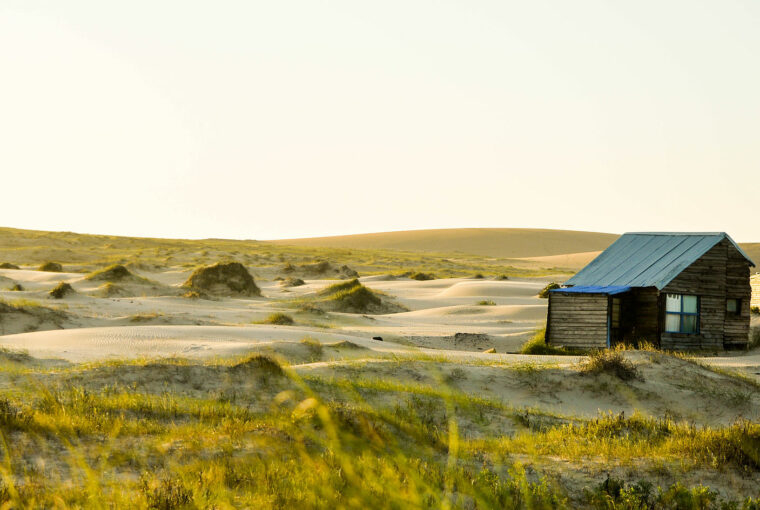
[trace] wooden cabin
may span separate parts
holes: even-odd
[[[760,307],[760,272],[751,277],[751,307]]]
[[[601,348],[647,341],[663,349],[674,350],[746,348],[749,336],[751,296],[750,269],[755,264],[726,233],[626,233],[560,288],[549,293],[546,340],[549,344],[574,348]]]

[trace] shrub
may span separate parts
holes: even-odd
[[[190,290],[192,291],[188,291],[182,295],[183,298],[192,299],[198,299],[202,296],[199,292]]]
[[[0,269],[12,269],[16,270],[20,269],[20,267],[14,264],[6,262],[2,262],[4,263],[0,263]]]
[[[421,281],[426,281],[433,280],[436,278],[434,274],[430,273],[418,272],[414,272],[408,277],[414,280]]]
[[[482,300],[475,303],[479,306],[494,306],[497,304],[492,300]]]
[[[473,278],[476,279],[484,279],[484,275],[481,273],[476,273]]]
[[[270,315],[264,320],[259,322],[261,324],[286,325],[293,325],[294,321],[292,317],[286,314],[278,312]]]
[[[533,337],[523,344],[519,352],[522,354],[541,355],[566,355],[570,353],[563,348],[552,346],[546,343],[545,338],[546,328],[543,328],[536,331]]]
[[[755,306],[751,307],[751,314],[756,315],[760,315],[760,306]]]
[[[538,297],[541,298],[548,298],[549,296],[549,292],[554,289],[560,288],[559,284],[555,282],[551,282],[548,284],[539,292]]]
[[[45,262],[38,267],[38,271],[55,272],[62,272],[63,269],[61,263],[51,262]]]
[[[217,263],[213,265],[199,268],[195,270],[183,285],[185,287],[200,292],[220,293],[227,294],[229,293],[247,296],[260,296],[261,292],[248,270],[241,264],[237,262],[230,262],[228,263]]]
[[[24,289],[22,285],[18,283],[16,283],[10,287],[9,290],[14,291],[23,291]]]
[[[63,298],[67,295],[75,292],[71,285],[65,282],[61,282],[49,292],[49,296],[55,299],[59,299]]]
[[[591,354],[586,362],[582,364],[580,369],[581,373],[594,375],[604,373],[614,376],[622,380],[627,381],[640,378],[639,371],[631,361],[625,358],[621,350],[599,350]]]
[[[292,277],[287,277],[281,281],[280,285],[284,287],[295,287],[305,285],[305,281],[303,279]]]

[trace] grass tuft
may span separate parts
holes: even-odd
[[[551,290],[555,289],[560,288],[560,284],[559,284],[555,282],[551,282],[548,284],[539,292],[538,296],[539,298],[543,298],[545,299],[549,297],[549,294]]]
[[[572,353],[563,348],[550,345],[545,341],[546,328],[541,328],[535,332],[534,336],[522,345],[519,352],[522,354],[541,355],[567,355]]]
[[[293,318],[285,313],[278,312],[270,314],[266,319],[256,322],[259,324],[285,325],[293,325],[295,322]]]
[[[626,358],[621,350],[609,350],[605,349],[596,351],[590,354],[587,361],[581,363],[580,372],[583,374],[589,374],[593,375],[606,374],[614,376],[624,381],[628,381],[641,378],[639,371],[631,361]]]
[[[71,285],[65,282],[61,282],[55,287],[49,291],[49,297],[56,299],[61,299],[70,294],[76,293]]]

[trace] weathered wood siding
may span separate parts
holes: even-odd
[[[747,345],[749,329],[749,300],[750,296],[749,275],[749,264],[728,240],[723,240],[681,273],[667,286],[662,290],[660,300],[660,322],[664,314],[664,295],[670,293],[696,295],[700,297],[700,321],[698,334],[661,333],[660,346],[665,349],[719,349]],[[726,317],[726,302],[728,298],[742,299],[741,312],[738,317]]]
[[[561,345],[573,348],[603,348],[607,346],[608,306],[608,296],[595,294],[567,294],[552,292],[549,296],[549,314],[547,328],[547,342],[554,345]]]
[[[756,306],[760,307],[760,273],[751,277],[751,306]]]

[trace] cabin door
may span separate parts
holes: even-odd
[[[613,347],[619,343],[623,342],[623,329],[622,324],[623,302],[622,298],[619,296],[610,296],[608,304],[608,347]]]

